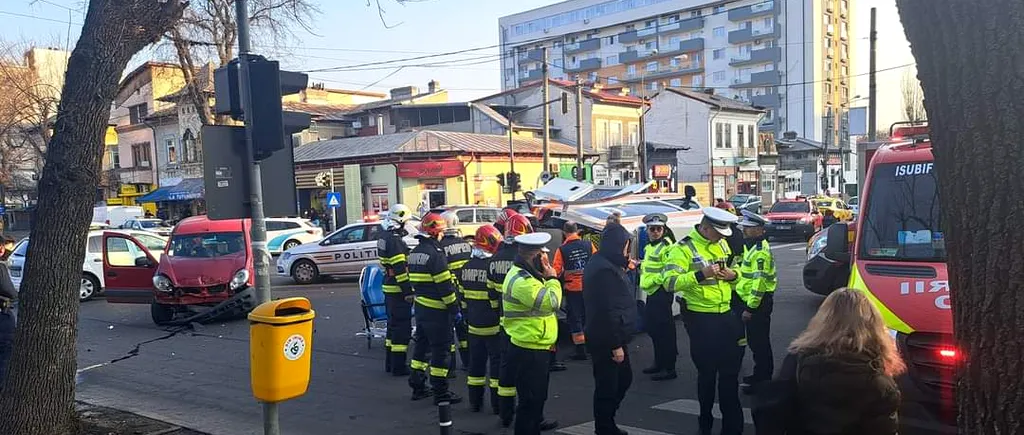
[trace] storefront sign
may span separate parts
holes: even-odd
[[[423,162],[398,163],[398,176],[402,178],[434,178],[441,177],[446,178],[464,175],[465,172],[463,163],[455,160],[449,161]]]
[[[653,165],[653,178],[669,178],[671,175],[672,169],[671,165]]]
[[[370,198],[370,203],[369,214],[373,216],[378,216],[383,212],[389,210],[390,206],[389,201],[389,188],[386,186],[369,186],[369,191],[367,196]]]

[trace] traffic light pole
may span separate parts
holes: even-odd
[[[251,118],[251,97],[249,83],[249,67],[250,41],[247,0],[235,0],[239,51],[239,89],[241,97],[241,106],[245,119],[247,160],[251,162],[250,185],[251,235],[255,276],[254,280],[257,305],[271,301],[271,285],[269,271],[269,263],[270,255],[267,249],[265,216],[263,206],[262,178],[260,161],[256,161],[253,146],[253,134]],[[280,435],[279,413],[278,404],[264,402],[263,407],[264,435]]]

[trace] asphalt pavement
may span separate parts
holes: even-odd
[[[102,298],[82,304],[80,311],[78,345],[78,399],[94,404],[122,409],[200,431],[221,435],[262,434],[261,407],[252,396],[249,380],[249,326],[244,320],[213,323],[179,333],[152,324],[148,306],[107,304]],[[420,435],[438,433],[437,412],[429,401],[411,402],[406,378],[395,378],[383,373],[383,345],[376,339],[368,350],[366,339],[355,335],[364,328],[355,279],[304,286],[294,285],[289,279],[274,278],[274,297],[304,296],[310,299],[316,312],[312,349],[312,375],[307,395],[281,405],[282,434],[296,435],[388,433]],[[653,382],[639,372],[653,361],[650,340],[644,335],[637,335],[630,349],[636,379],[616,419],[632,435],[695,434],[697,425],[696,374],[689,359],[688,342],[681,323],[677,321],[680,355],[678,363],[680,378],[670,382]],[[804,260],[804,243],[773,243],[780,280],[775,300],[772,340],[778,365],[787,345],[805,326],[823,299],[802,288],[800,273]],[[552,374],[546,416],[560,420],[559,434],[593,434],[591,363],[566,360],[568,371]],[[509,434],[490,413],[471,413],[465,403],[452,407],[456,434]],[[453,391],[465,394],[465,371],[452,381]],[[750,372],[749,350],[744,365],[744,375]]]

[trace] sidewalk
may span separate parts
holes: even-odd
[[[122,434],[153,435],[210,435],[205,433],[177,426],[171,424],[135,414],[115,409],[97,406],[78,401],[76,405],[76,410],[79,416],[81,424],[80,435],[99,435]]]

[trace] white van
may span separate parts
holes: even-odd
[[[94,207],[94,212],[92,222],[105,224],[112,228],[119,228],[128,221],[134,219],[143,217],[145,213],[142,207],[138,206],[101,206],[99,207]]]

